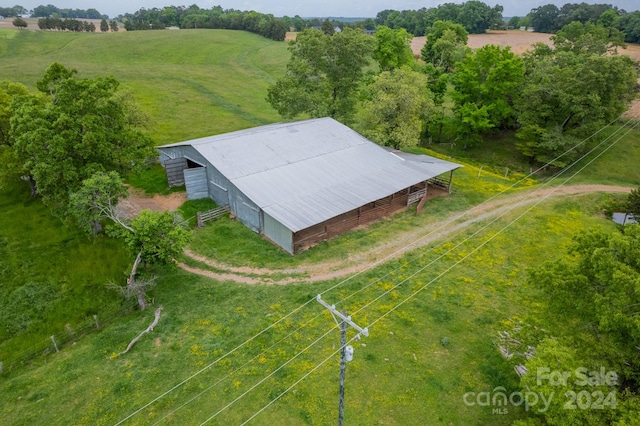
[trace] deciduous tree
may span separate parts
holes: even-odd
[[[377,45],[374,51],[374,57],[378,62],[382,71],[390,71],[405,66],[412,66],[415,62],[411,46],[411,40],[414,38],[404,28],[398,29],[394,29],[384,26],[379,26],[375,34]]]
[[[12,22],[14,26],[20,29],[26,28],[28,27],[28,23],[23,19],[20,17],[16,17]]]
[[[286,74],[268,89],[267,101],[284,117],[291,118],[305,113],[315,117],[330,116],[346,123],[351,120],[356,104],[356,95],[363,76],[364,67],[369,64],[375,45],[375,40],[360,30],[347,29],[330,37],[319,30],[307,29],[300,33],[290,46],[291,58],[287,66]]]
[[[559,158],[560,154],[576,144],[579,140],[620,115],[628,108],[628,104],[635,96],[635,89],[637,85],[637,75],[633,61],[627,56],[604,56],[581,54],[569,51],[554,52],[545,46],[525,56],[526,74],[517,107],[519,113],[518,118],[521,127],[517,134],[519,141],[516,148],[533,161],[550,162],[561,167],[571,161],[579,152],[574,150]]]
[[[468,33],[462,25],[449,21],[436,21],[427,31],[427,40],[421,51],[421,57],[427,63],[437,67],[442,68],[446,71],[450,71],[456,62],[463,59],[468,50],[467,49]]]
[[[34,187],[47,203],[63,209],[67,207],[69,193],[77,190],[84,179],[99,171],[114,171],[124,175],[144,165],[145,161],[154,155],[153,142],[138,128],[142,124],[139,112],[127,97],[117,92],[119,83],[112,77],[81,79],[75,77],[76,72],[54,62],[47,70],[43,78],[37,82],[38,89],[48,97],[44,100],[42,96],[23,96],[15,102],[14,114],[11,120],[11,134],[16,157],[21,161],[23,172],[31,178]]]
[[[386,71],[375,77],[368,91],[368,99],[364,104],[364,110],[362,124],[362,133],[381,145],[389,146],[399,149],[405,147],[415,146],[418,142],[422,128],[430,107],[433,107],[433,101],[428,88],[428,79],[426,75],[406,68],[401,68],[392,72]]]
[[[524,77],[524,65],[522,59],[511,52],[509,47],[504,48],[494,45],[486,45],[472,53],[467,54],[461,62],[457,63],[455,72],[452,76],[451,80],[454,86],[452,97],[455,103],[455,110],[461,120],[460,135],[467,143],[472,141],[473,137],[495,128],[502,129],[512,127],[516,121],[515,99]]]
[[[117,172],[113,171],[109,172],[97,172],[87,179],[83,180],[80,188],[69,195],[69,205],[68,209],[70,213],[76,220],[79,225],[85,232],[95,234],[99,233],[102,229],[101,222],[102,219],[108,219],[133,232],[133,230],[122,216],[117,208],[118,200],[128,197],[128,191]]]

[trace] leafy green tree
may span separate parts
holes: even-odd
[[[542,325],[551,336],[544,339],[535,349],[535,355],[526,364],[528,372],[522,379],[522,388],[548,395],[555,391],[556,398],[549,411],[541,414],[548,424],[634,424],[628,421],[637,418],[638,392],[640,381],[640,361],[637,356],[640,337],[640,293],[638,289],[640,282],[640,226],[632,225],[619,232],[587,231],[576,236],[568,256],[548,262],[533,271],[528,281],[531,286],[541,289],[544,309],[538,316],[544,319]],[[607,409],[575,410],[564,409],[566,391],[594,393],[599,390],[603,395],[599,402]],[[587,385],[576,382],[575,370],[582,367],[589,371],[613,371],[617,376],[605,383],[602,376],[597,376],[598,382]],[[538,376],[539,368],[555,371],[568,371],[574,375],[565,384],[555,386],[548,380]],[[606,403],[617,403],[617,408]]]
[[[322,24],[321,29],[324,34],[327,35],[331,36],[335,33],[334,26],[328,19],[325,19]]]
[[[13,102],[15,98],[29,95],[27,88],[23,84],[8,81],[0,81],[0,145],[11,146],[10,135],[10,120],[13,115]]]
[[[459,62],[451,79],[454,87],[452,94],[455,105],[454,109],[461,120],[460,137],[464,139],[466,143],[472,143],[478,135],[495,128],[503,129],[511,127],[516,123],[516,111],[514,105],[515,96],[524,80],[524,65],[522,59],[511,52],[509,47],[504,48],[494,45],[486,45],[465,57],[463,61]]]
[[[37,82],[38,89],[47,96],[29,96],[17,98],[13,116],[11,120],[11,134],[16,157],[20,159],[23,173],[29,176],[33,185],[45,202],[62,209],[66,208],[70,192],[77,191],[82,181],[98,171],[114,171],[124,175],[144,165],[145,161],[155,155],[152,140],[137,128],[144,124],[138,111],[128,98],[117,92],[118,82],[112,77],[89,79],[79,79],[75,77],[76,71],[55,63],[47,69],[43,78]]]
[[[421,57],[427,63],[440,68],[450,71],[456,62],[464,57],[468,50],[466,46],[468,39],[468,33],[462,25],[449,21],[439,21],[434,22],[433,26],[427,29],[427,40],[421,51]]]
[[[103,32],[108,32],[109,30],[109,25],[106,20],[106,19],[103,18],[100,23],[100,31]]]
[[[580,153],[577,149],[559,158],[557,158],[584,137],[617,117],[627,109],[629,103],[634,97],[637,84],[637,75],[633,61],[627,56],[605,56],[578,54],[569,51],[553,52],[547,47],[540,47],[525,56],[526,76],[517,102],[518,118],[521,127],[516,134],[519,140],[516,145],[519,151],[532,161],[550,162],[562,168]]]
[[[550,38],[554,44],[555,50],[559,52],[566,51],[583,54],[591,54],[600,55],[617,53],[617,47],[625,47],[624,40],[624,35],[618,30],[614,28],[609,28],[588,22],[584,24],[576,21],[565,26]]]
[[[109,24],[111,32],[118,32],[119,28],[117,21],[113,20],[111,20]]]
[[[107,173],[99,171],[83,181],[79,189],[70,194],[68,210],[85,232],[95,234],[101,231],[101,220],[108,219],[114,223],[107,229],[110,236],[123,238],[128,249],[136,255],[126,286],[114,284],[110,286],[126,297],[135,297],[141,310],[147,307],[146,292],[155,282],[155,277],[146,276],[144,269],[146,265],[173,265],[174,260],[180,257],[185,246],[191,238],[191,234],[180,217],[167,212],[153,212],[146,209],[131,221],[123,217],[117,206],[119,199],[128,196],[128,191],[117,172],[112,171]]]
[[[629,43],[640,43],[640,11],[635,11],[621,16],[617,24],[617,28],[622,31],[625,35],[625,41]]]
[[[28,23],[23,19],[20,17],[16,17],[12,22],[12,24],[16,27],[20,29],[23,29],[28,27]]]
[[[628,197],[626,205],[627,212],[633,214],[635,218],[640,219],[640,187],[632,190]]]
[[[29,95],[27,88],[23,84],[7,81],[0,81],[0,161],[3,165],[0,168],[0,188],[5,183],[20,173],[21,169],[20,163],[14,152],[10,129],[10,120],[14,113],[14,102],[17,98]]]
[[[375,34],[377,45],[374,51],[374,58],[380,63],[380,68],[384,71],[390,71],[405,66],[412,66],[415,62],[411,46],[411,41],[413,37],[403,28],[395,30],[385,26],[379,26]]]
[[[381,145],[393,147],[397,149],[414,146],[418,143],[425,118],[433,104],[428,88],[428,79],[426,75],[406,68],[401,68],[392,72],[386,71],[376,76],[368,90],[368,98],[363,107],[362,133]]]
[[[128,197],[128,191],[121,178],[115,170],[109,172],[98,172],[83,181],[79,189],[69,195],[69,205],[68,209],[70,213],[76,220],[80,227],[86,232],[95,235],[102,230],[101,219],[109,219],[132,231],[133,231],[121,216],[117,208],[119,199]]]
[[[493,9],[484,3],[476,0],[472,0],[462,3],[456,22],[457,22],[464,26],[469,33],[476,34],[480,34],[485,33],[487,29],[490,29],[503,24],[502,14],[503,8],[502,6],[496,5]]]
[[[520,27],[520,23],[521,17],[516,16],[512,16],[508,22],[508,26],[515,28],[519,28]]]
[[[125,233],[124,239],[127,246],[133,253],[140,253],[141,260],[147,264],[154,265],[174,265],[174,259],[181,257],[184,246],[190,241],[190,233],[183,224],[182,218],[169,212],[153,212],[149,210],[143,210],[137,217],[132,220],[130,225],[131,231]]]
[[[268,88],[267,100],[283,117],[290,118],[306,113],[314,117],[330,116],[346,123],[350,121],[355,109],[357,92],[364,75],[363,69],[369,64],[375,45],[375,39],[358,30],[348,28],[330,37],[319,30],[307,29],[300,33],[290,45],[291,58],[287,66],[286,74]]]
[[[531,24],[537,32],[552,33],[559,29],[558,19],[560,11],[556,5],[548,4],[532,9],[531,11],[527,16],[530,20]]]

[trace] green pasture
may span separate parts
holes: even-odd
[[[496,335],[511,318],[522,318],[537,311],[536,289],[523,286],[529,268],[564,251],[573,233],[588,227],[616,228],[609,222],[594,216],[605,197],[594,195],[544,203],[500,233],[523,209],[516,210],[455,249],[456,244],[486,224],[478,223],[457,239],[414,252],[342,284],[324,294],[324,299],[332,303],[347,298],[338,308],[347,310],[360,325],[372,324],[370,337],[354,342],[357,357],[348,365],[346,416],[354,424],[413,424],[416,418],[428,419],[427,424],[507,424],[525,415],[522,409],[510,409],[508,415],[494,415],[488,407],[467,407],[461,397],[467,392],[490,391],[499,385],[514,392],[518,378],[495,348]],[[154,310],[133,313],[57,354],[36,360],[28,369],[7,374],[0,382],[0,392],[13,397],[2,399],[0,406],[7,424],[48,423],[59,424],[114,424],[196,372],[208,368],[137,415],[124,424],[153,424],[168,415],[163,424],[199,424],[233,401],[289,359],[335,326],[333,319],[314,301],[280,322],[286,314],[339,282],[303,283],[284,286],[244,285],[210,280],[179,271],[163,274],[153,294],[164,309],[159,325],[127,354],[117,355],[152,320]],[[309,370],[327,358],[331,359],[257,417],[255,423],[320,424],[332,423],[336,416],[337,358],[329,356],[338,345],[339,333],[335,330],[218,415],[213,423],[236,424],[252,415],[283,392]],[[213,362],[269,325],[269,330],[219,362]],[[423,291],[382,320],[374,322],[423,286]],[[437,277],[457,262],[462,262],[450,273]]]
[[[61,32],[0,30],[0,79],[19,81],[35,91],[35,83],[51,63],[57,61],[68,67],[77,69],[81,77],[113,76],[130,92],[143,111],[150,116],[149,132],[158,144],[175,142],[281,121],[279,116],[266,101],[266,88],[284,72],[288,54],[286,43],[272,41],[253,34],[237,31],[205,30],[152,31],[85,34]]]
[[[347,311],[360,326],[371,325],[370,336],[354,342],[355,358],[347,369],[346,418],[347,424],[508,424],[527,415],[522,408],[509,407],[508,414],[492,414],[490,407],[466,407],[462,396],[467,392],[484,392],[503,385],[509,393],[517,389],[518,377],[496,349],[497,332],[508,327],[508,320],[536,314],[540,308],[537,289],[525,285],[528,269],[564,253],[575,232],[595,226],[615,231],[615,226],[600,214],[607,203],[623,197],[600,194],[549,199],[510,225],[527,207],[518,208],[495,223],[477,222],[455,238],[443,239],[350,279],[311,283],[301,282],[288,285],[244,285],[205,278],[177,269],[158,269],[158,285],[148,293],[155,304],[144,312],[134,311],[105,285],[110,281],[123,283],[133,258],[119,242],[103,238],[89,240],[53,216],[39,201],[30,198],[27,184],[17,179],[0,192],[0,330],[0,361],[5,363],[0,379],[0,424],[80,424],[113,425],[162,394],[167,394],[122,424],[199,424],[218,413],[209,424],[238,424],[271,403],[252,424],[330,424],[336,422],[338,358],[331,355],[340,344],[334,321],[313,298],[322,291],[324,299]],[[286,44],[243,32],[198,30],[127,32],[112,34],[85,34],[0,30],[0,77],[20,81],[31,88],[50,63],[56,60],[88,77],[110,74],[121,82],[151,119],[149,130],[157,143],[168,143],[282,120],[265,101],[266,87],[284,72],[287,56]],[[441,147],[416,148],[416,152],[452,157],[465,165],[454,173],[453,195],[430,200],[420,216],[412,210],[327,242],[292,257],[227,217],[196,231],[190,249],[231,265],[289,269],[309,263],[332,262],[393,239],[400,231],[424,235],[432,225],[498,194],[526,193],[549,179],[552,173],[527,179],[528,165],[511,156],[506,138],[498,150],[447,151]],[[640,132],[634,130],[568,183],[602,183],[639,186]],[[168,193],[161,170],[154,167],[127,180],[150,193]],[[159,324],[127,354],[118,354],[150,323],[159,304],[164,308]],[[186,220],[207,203],[187,202],[181,210]],[[59,353],[49,344],[51,335],[67,338]],[[11,360],[36,347],[39,355],[16,363]],[[285,393],[303,375],[327,359],[315,372]],[[96,331],[92,324],[94,313],[106,322]],[[290,363],[274,370],[310,345]]]

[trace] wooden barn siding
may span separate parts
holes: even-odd
[[[185,184],[185,180],[183,171],[187,168],[187,159],[183,157],[171,159],[166,159],[164,162],[168,184],[170,188],[172,187],[184,185]]]
[[[358,226],[367,224],[389,215],[406,209],[409,195],[410,187],[392,195],[372,202],[350,211],[308,228],[304,229],[293,234],[293,252],[295,253],[350,230]]]

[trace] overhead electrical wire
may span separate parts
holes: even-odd
[[[371,264],[362,270],[344,279],[321,292],[322,295],[327,293],[341,286],[347,282],[377,266],[395,257],[404,252],[409,248],[461,218],[498,197],[546,167],[553,162],[563,157],[588,141],[622,118],[622,115],[607,124],[591,135],[567,150],[550,162],[544,165],[520,179],[507,188],[492,196],[483,202],[456,216],[443,222],[439,226],[423,236],[396,250],[379,261]],[[185,384],[191,380],[248,344],[269,330],[315,301],[314,297],[293,310],[253,336],[246,340],[193,374],[163,393],[139,408],[115,424],[117,426],[139,413],[148,407]],[[347,299],[369,287],[379,281],[379,279],[360,289],[340,301]],[[614,134],[621,130],[617,129]]]
[[[457,266],[494,239],[522,218],[533,209],[552,195],[556,191],[568,182],[619,142],[625,136],[639,125],[639,121],[614,142],[604,149],[586,164],[550,192],[544,196],[498,231],[438,275],[415,291],[375,320],[369,323],[367,327],[369,329],[410,300],[433,283],[452,270]],[[244,425],[281,397],[334,356],[343,347],[341,347],[330,356],[318,364],[292,385],[255,413],[242,424]],[[356,314],[363,310],[379,299],[427,268],[422,266],[418,271],[402,281],[392,288],[386,291],[380,296],[365,305],[352,314]],[[578,160],[573,165],[582,160],[592,153],[607,140],[603,141]],[[214,417],[211,417],[201,424],[204,424]],[[246,395],[249,392],[245,392],[242,396]],[[354,341],[355,337],[349,341]],[[333,330],[334,326],[329,330]]]

